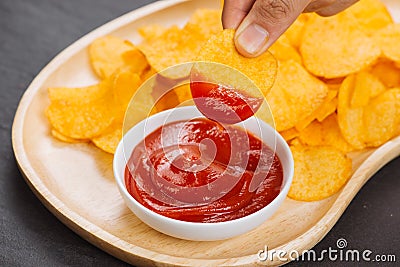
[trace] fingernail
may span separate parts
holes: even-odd
[[[237,38],[237,44],[244,50],[248,53],[252,55],[254,55],[258,54],[268,41],[269,34],[264,28],[257,24],[252,23],[247,26],[244,30],[240,32],[238,37]]]

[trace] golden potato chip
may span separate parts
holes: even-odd
[[[52,129],[51,132],[52,136],[61,141],[69,143],[73,143],[86,142],[90,140],[85,139],[75,139],[64,135],[54,129]]]
[[[166,73],[164,71],[157,74],[152,81],[153,83],[151,86],[151,96],[155,103],[153,109],[152,107],[152,112],[159,112],[173,108],[177,107],[179,105],[179,101],[178,96],[174,88],[179,85],[180,81],[179,79],[176,80],[162,75]],[[173,75],[173,72],[169,72],[168,75]]]
[[[53,128],[59,133],[65,136],[76,139],[88,139],[99,134],[110,125],[114,118],[115,114],[115,105],[112,94],[112,85],[109,78],[100,83],[92,86],[77,88],[48,88],[48,94],[51,102],[46,112],[46,114]]]
[[[130,50],[129,50],[121,54],[124,64],[121,68],[121,69],[140,75],[142,75],[151,68],[145,56],[139,49],[135,48]]]
[[[150,78],[158,72],[154,69],[152,68],[148,68],[150,69],[145,70],[140,77],[143,82],[144,82]]]
[[[315,109],[312,113],[303,119],[296,123],[295,127],[298,131],[302,131],[305,128],[314,120],[318,117],[323,118],[321,117],[326,117],[335,111],[337,106],[337,101],[335,101],[334,100],[337,94],[337,90],[328,90],[327,96],[325,98],[319,107]]]
[[[291,45],[289,40],[284,33],[269,49],[269,50],[274,57],[278,60],[280,61],[293,60],[300,64],[302,64],[302,60],[300,55],[295,48]]]
[[[157,78],[163,77],[168,79],[174,84],[182,80],[188,79],[193,65],[192,63],[184,63],[182,64],[178,64],[158,72],[157,74],[158,74]]]
[[[295,167],[293,181],[288,194],[290,198],[301,201],[317,201],[328,197],[339,191],[345,184],[350,177],[352,168],[351,159],[347,158],[341,151],[331,147],[318,146],[318,147],[296,145],[291,147],[295,163]]]
[[[192,97],[190,89],[190,84],[188,83],[184,83],[184,84],[177,86],[174,90],[177,96],[178,100],[180,104],[183,103],[187,102],[193,99],[192,98]]]
[[[119,104],[122,111],[124,113],[132,97],[136,91],[142,83],[142,82],[138,74],[129,72],[121,72],[116,75],[113,85],[113,90],[114,98],[115,102]]]
[[[386,27],[376,32],[374,36],[376,41],[381,49],[384,56],[387,58],[396,62],[400,62],[400,52],[399,48],[400,38],[400,24],[391,24]]]
[[[295,138],[301,134],[296,130],[297,129],[293,127],[293,128],[288,129],[280,132],[280,133],[285,140],[288,141],[289,141]]]
[[[167,29],[167,28],[161,25],[157,24],[151,24],[149,25],[144,25],[140,27],[137,29],[139,33],[145,40],[145,41],[149,41],[152,39],[156,38],[164,33]]]
[[[169,90],[163,95],[161,97],[157,99],[157,101],[155,105],[156,111],[159,112],[177,107],[179,104],[179,100],[177,95],[175,91],[173,90]]]
[[[200,25],[192,25],[189,30],[185,28],[181,29],[178,26],[174,26],[168,29],[160,35],[148,41],[142,43],[138,46],[144,53],[150,64],[156,71],[160,71],[168,67],[182,63],[193,61],[201,47],[205,43],[207,39],[202,33],[202,29]]]
[[[135,93],[125,113],[123,128],[123,133],[125,133],[139,122],[145,119],[151,115],[156,113],[155,102],[153,97],[152,92],[154,85],[156,79],[149,79],[141,85],[139,89]]]
[[[236,69],[224,64],[212,62],[199,61],[201,62],[195,62],[190,69],[190,82],[208,82],[212,83],[226,86],[229,88],[233,88],[239,92],[242,92],[249,96],[260,99],[260,100],[264,99],[264,95],[261,91],[251,79],[242,72]]]
[[[312,14],[302,13],[295,21],[287,30],[284,35],[286,35],[289,40],[291,45],[295,48],[299,48],[304,31],[304,27],[310,16],[315,16],[315,14]]]
[[[67,101],[60,100],[52,101],[47,110],[46,114],[52,126],[56,130],[62,134],[69,137],[79,139],[88,139],[98,135],[108,127],[112,122],[114,118],[114,111],[109,102],[109,98],[106,97],[96,100],[83,104],[71,103]]]
[[[356,86],[358,86],[354,89],[357,90],[357,87],[361,87],[364,86],[369,88],[368,93],[370,99],[375,97],[384,92],[386,89],[385,85],[382,82],[378,77],[371,73],[369,73],[366,75],[360,75],[364,73],[362,72],[361,72],[357,74],[356,82]],[[353,98],[357,96],[353,93]],[[362,89],[359,91],[363,91]],[[352,103],[353,101],[353,99],[352,98]]]
[[[330,115],[334,113],[336,111],[338,103],[338,99],[335,95],[335,97],[327,103],[320,107],[316,113],[315,114],[316,119],[320,122],[321,122]]]
[[[339,127],[343,135],[347,142],[357,149],[361,149],[365,148],[364,137],[365,131],[364,133],[363,112],[363,107],[357,107],[351,108],[350,105],[352,98],[356,79],[356,75],[349,75],[343,82],[339,90],[338,99],[338,106],[337,110]]]
[[[290,60],[284,62],[280,62],[277,75],[276,81],[271,91],[267,96],[267,100],[269,104],[276,123],[276,129],[279,131],[287,130],[293,127],[301,120],[308,116],[323,103],[324,100],[328,93],[328,88],[324,83],[310,74],[299,64],[294,61]]]
[[[382,83],[388,88],[400,87],[400,68],[396,67],[396,66],[393,62],[387,61],[381,61],[372,67],[371,72],[374,75],[379,78]],[[371,92],[371,97],[374,97],[377,96],[372,93]]]
[[[98,136],[93,138],[92,141],[96,146],[104,151],[109,153],[114,154],[115,151],[122,137],[122,124],[117,124],[113,123],[110,127],[105,130],[102,134]]]
[[[366,147],[374,147],[382,144],[397,134],[398,128],[400,123],[399,116],[400,118],[399,104],[400,106],[399,89],[385,90],[385,87],[370,73],[362,72],[355,75],[351,75],[346,78],[341,87],[339,93],[338,113],[339,125],[344,137],[350,144],[359,149]],[[367,102],[357,90],[367,91],[367,95],[372,96],[371,91],[376,97],[369,97]],[[362,101],[355,100],[353,99],[361,96]],[[352,105],[353,102],[360,103],[359,105]],[[357,89],[364,86],[364,89]]]
[[[106,36],[97,39],[93,41],[89,47],[89,52],[90,62],[96,74],[102,79],[106,78],[112,75],[113,72],[119,68],[124,66],[125,63],[122,57],[122,54],[127,51],[136,49],[134,45],[129,42],[119,38],[111,36]]]
[[[58,87],[54,87],[48,88],[48,94],[50,101],[68,101],[68,103],[81,104],[87,103],[93,101],[103,98],[105,94],[109,93],[111,86],[110,80],[105,80],[98,84],[90,86],[77,88]]]
[[[367,147],[376,147],[382,145],[393,137],[398,134],[400,123],[400,87],[395,89],[391,89],[386,91],[375,98],[371,99],[370,103],[365,108],[363,116],[364,121],[365,143]]]
[[[341,77],[339,78],[335,78],[331,79],[319,78],[328,86],[329,90],[334,90],[338,91],[345,77]]]
[[[386,26],[394,22],[393,21],[392,18],[385,5],[379,0],[361,0],[349,8],[345,11],[353,14],[357,21],[357,25],[365,32],[368,34],[373,34],[377,30]]]
[[[185,26],[185,29],[191,31],[192,27],[195,27],[195,31],[199,25],[200,27],[200,33],[207,39],[213,35],[223,30],[221,19],[221,10],[205,9],[197,9],[194,13],[190,18],[188,22]]]
[[[361,71],[355,75],[355,78],[353,90],[350,102],[350,107],[352,108],[363,107],[367,105],[369,101],[372,96],[376,96],[383,92],[386,88],[377,77],[370,73],[366,71]]]
[[[305,67],[312,73],[317,76],[321,76],[327,78],[333,78],[342,77],[361,70],[373,64],[380,55],[380,50],[374,41],[358,28],[357,21],[352,14],[343,12],[331,17],[324,17],[314,16],[309,19],[305,27],[300,50]]]
[[[231,29],[227,29],[210,38],[208,42],[202,47],[196,60],[215,62],[225,64],[238,70],[249,77],[263,93],[265,95],[268,93],[274,82],[277,69],[277,63],[275,59],[271,54],[267,52],[255,58],[247,58],[239,54],[236,49],[233,38],[234,38],[235,31]]]
[[[299,133],[298,138],[302,144],[313,146],[331,146],[345,153],[347,153],[355,150],[344,138],[341,133],[337,120],[337,116],[334,112],[321,122],[314,121],[303,130]]]
[[[298,122],[296,124],[294,128],[298,131],[301,131],[307,127],[311,122],[315,120],[315,115],[313,114],[315,111],[314,112],[310,114],[310,115]]]

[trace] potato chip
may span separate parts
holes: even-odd
[[[360,73],[347,77],[340,88],[339,94],[338,115],[340,128],[345,138],[350,144],[359,149],[366,147],[375,147],[382,144],[397,134],[398,129],[400,122],[400,106],[399,89],[386,90],[379,80],[371,74],[366,72]],[[365,101],[361,93],[357,93],[357,90],[365,92],[370,97]],[[358,96],[363,100],[357,100]],[[377,95],[372,98],[371,95]],[[359,103],[356,105],[351,103]]]
[[[142,82],[138,74],[129,72],[121,72],[116,75],[113,85],[113,90],[114,98],[115,102],[119,104],[121,111],[124,113],[132,97],[136,91],[142,83]]]
[[[138,28],[137,30],[139,33],[144,39],[144,41],[148,42],[152,39],[156,38],[164,33],[167,29],[167,28],[161,25],[157,24],[151,24],[149,25],[144,25]]]
[[[293,60],[300,64],[302,64],[302,60],[300,55],[295,48],[291,45],[289,40],[284,33],[269,49],[269,50],[274,57],[278,60],[280,61]]]
[[[166,92],[166,93],[156,100],[157,101],[155,105],[156,111],[159,112],[177,107],[179,104],[179,100],[177,95],[175,91],[174,90],[170,90]]]
[[[359,1],[345,11],[351,13],[357,19],[357,24],[362,30],[368,34],[373,34],[377,30],[386,26],[394,22],[393,21],[392,18],[385,5],[381,1],[377,0],[363,0]]]
[[[115,151],[122,137],[122,124],[117,124],[113,123],[110,127],[105,130],[102,134],[98,136],[93,138],[92,141],[95,145],[104,151],[109,153],[114,154]]]
[[[367,105],[369,101],[372,96],[376,96],[383,92],[386,88],[377,77],[370,73],[366,71],[361,71],[355,75],[354,87],[353,90],[350,102],[350,107],[352,108],[363,107]]]
[[[280,133],[283,138],[287,141],[289,141],[295,138],[300,135],[299,131],[295,130],[297,129],[293,127],[294,128],[291,128],[287,130],[281,131]]]
[[[388,90],[371,100],[367,107],[365,108],[363,116],[365,137],[364,141],[367,147],[376,147],[382,145],[393,137],[398,134],[400,123],[400,88]]]
[[[200,27],[200,33],[207,39],[213,35],[223,30],[222,26],[221,17],[221,10],[205,9],[197,9],[194,13],[190,18],[188,22],[185,26],[185,29],[191,31],[192,27],[195,27],[195,31],[199,25]]]
[[[157,78],[163,77],[170,80],[173,84],[175,84],[180,81],[182,80],[189,79],[190,73],[193,65],[191,61],[190,63],[186,63],[175,65],[171,67],[169,67],[157,73],[158,74]]]
[[[135,93],[125,113],[123,128],[123,133],[125,133],[139,122],[148,117],[156,112],[154,100],[153,95],[152,97],[152,92],[154,85],[156,79],[150,79],[143,83],[140,87]]]
[[[48,88],[48,94],[51,102],[46,112],[46,114],[53,128],[61,134],[70,138],[79,139],[88,139],[99,134],[110,125],[114,118],[116,109],[112,94],[110,79],[106,79],[100,83],[92,86],[77,88]]]
[[[321,76],[327,78],[333,78],[342,77],[358,71],[372,65],[380,55],[380,50],[374,41],[358,28],[356,18],[349,13],[340,13],[331,17],[324,17],[314,16],[310,18],[306,24],[300,50],[303,60],[304,66],[312,73],[317,76]]]
[[[336,111],[338,103],[338,98],[335,96],[333,99],[328,102],[324,104],[319,108],[315,114],[316,119],[320,122],[321,122],[330,115],[334,113]],[[330,91],[332,91],[331,89]]]
[[[328,93],[328,88],[324,83],[310,74],[299,64],[294,61],[290,60],[289,61],[281,62],[279,65],[276,81],[271,91],[267,96],[267,100],[271,108],[275,121],[277,130],[282,131],[287,130],[293,127],[301,120],[308,116],[323,103],[324,100]]]
[[[51,132],[52,136],[61,141],[69,143],[76,143],[83,142],[87,142],[90,140],[80,139],[75,139],[64,135],[54,129],[52,129]]]
[[[178,86],[174,88],[174,92],[176,93],[178,100],[180,104],[185,103],[192,100],[192,97],[190,89],[190,85],[189,83],[185,83],[183,84]]]
[[[387,61],[381,61],[372,67],[371,72],[374,75],[388,88],[400,87],[400,68],[396,67],[396,66],[393,62]],[[377,96],[373,93],[371,93],[371,98]]]
[[[147,81],[150,78],[158,72],[155,69],[151,68],[146,70],[141,74],[141,76],[140,77],[143,82]]]
[[[345,184],[350,177],[352,168],[352,164],[350,159],[340,151],[331,147],[318,146],[318,147],[296,145],[291,147],[294,159],[295,165],[293,181],[288,194],[290,198],[301,201],[317,201],[328,197],[339,191]]]
[[[225,86],[229,88],[233,88],[239,92],[245,93],[245,95],[257,98],[261,100],[264,98],[263,94],[261,91],[250,78],[240,71],[227,65],[213,62],[208,62],[203,61],[199,62],[195,62],[190,69],[190,82],[207,82],[221,85]],[[253,110],[258,110],[255,106]]]
[[[227,29],[210,38],[208,42],[202,47],[196,60],[222,63],[238,70],[249,77],[261,91],[265,95],[268,93],[274,82],[277,69],[277,64],[275,59],[271,54],[267,52],[255,58],[247,58],[239,54],[236,49],[233,38],[234,38],[235,31],[231,29]]]
[[[400,39],[400,24],[391,24],[386,27],[376,32],[374,36],[376,41],[381,49],[383,54],[386,58],[399,63],[400,61],[400,51],[399,47]]]
[[[329,86],[334,86],[334,88],[332,88],[332,90],[334,89],[338,89],[343,81],[345,78],[346,77],[332,78],[331,79],[320,77],[321,80]],[[335,87],[337,86],[339,86],[339,87]]]
[[[126,65],[133,66],[134,69],[145,69],[147,66],[147,62],[145,59],[143,54],[131,43],[122,39],[116,37],[110,36],[106,36],[97,39],[93,41],[89,47],[89,55],[91,64],[96,74],[102,79],[109,77],[118,69]],[[134,59],[133,53],[139,60]],[[127,53],[124,57],[124,53]]]
[[[57,131],[66,136],[78,139],[88,139],[98,135],[108,127],[112,122],[114,118],[114,111],[109,102],[108,98],[104,97],[104,98],[92,101],[85,104],[70,103],[67,101],[60,100],[52,101],[46,112],[46,114],[51,124]]]
[[[338,110],[337,108],[339,126],[342,133],[347,142],[357,149],[361,149],[365,148],[364,137],[363,111],[363,107],[350,108],[350,104],[352,100],[353,93],[356,79],[356,75],[349,75],[343,82],[339,90],[338,99]]]
[[[190,62],[194,60],[202,45],[206,42],[207,38],[203,35],[201,25],[194,25],[189,29],[181,28],[174,26],[168,29],[159,36],[143,43],[138,46],[145,54],[151,66],[157,71],[161,71],[168,67],[176,65],[181,63]],[[180,77],[172,77],[176,79]]]
[[[326,117],[335,111],[337,106],[337,101],[334,101],[337,94],[337,90],[328,90],[327,96],[325,98],[319,107],[315,109],[312,113],[303,119],[296,123],[295,127],[298,131],[302,131],[305,128],[314,120],[318,117],[323,118],[321,117]]]
[[[124,64],[121,68],[121,69],[140,75],[142,75],[151,68],[145,56],[139,49],[135,48],[130,50],[129,50],[121,54]]]
[[[297,49],[300,47],[301,41],[304,31],[304,27],[309,18],[310,17],[315,15],[316,14],[312,14],[302,13],[295,21],[287,30],[284,35],[286,35],[292,46]]]
[[[314,121],[307,127],[299,133],[298,138],[302,144],[313,146],[331,146],[345,153],[347,153],[355,150],[343,137],[338,124],[337,120],[337,116],[334,112],[321,122]]]
[[[110,90],[111,84],[109,80],[105,80],[98,84],[90,86],[84,87],[75,88],[59,87],[52,87],[48,88],[48,94],[50,101],[67,101],[72,104],[81,104],[88,103],[92,101],[95,101],[104,97]]]

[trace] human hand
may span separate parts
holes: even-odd
[[[238,51],[243,55],[249,57],[254,57],[259,55],[266,51],[286,30],[296,19],[302,12],[315,12],[322,16],[330,16],[339,13],[359,0],[225,0],[222,15],[222,21],[224,28],[232,28],[237,30],[235,36],[235,44]]]

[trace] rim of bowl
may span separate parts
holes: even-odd
[[[134,198],[127,190],[125,183],[124,175],[121,176],[120,173],[123,172],[126,166],[126,162],[120,163],[118,162],[120,158],[124,159],[124,140],[129,133],[148,120],[153,119],[158,116],[163,116],[177,109],[184,111],[186,109],[192,109],[197,108],[194,106],[186,106],[163,111],[153,115],[141,121],[134,126],[123,136],[116,149],[113,160],[113,167],[114,177],[120,190],[125,197],[124,202],[126,198],[132,202],[145,213],[149,213],[161,220],[164,220],[171,223],[196,227],[197,226],[208,227],[240,223],[244,221],[252,220],[254,216],[257,217],[264,211],[273,204],[280,201],[279,199],[285,194],[285,198],[292,182],[294,171],[294,160],[290,149],[287,143],[277,130],[257,117],[254,117],[256,120],[270,131],[274,132],[276,139],[276,146],[281,145],[288,156],[288,162],[285,163],[289,171],[286,175],[283,171],[283,184],[279,193],[271,202],[259,210],[243,217],[231,220],[219,222],[194,222],[179,220],[162,215],[146,207]],[[279,156],[278,156],[284,170],[284,164]],[[123,170],[119,170],[118,166],[124,168]],[[172,121],[178,121],[177,119]]]

